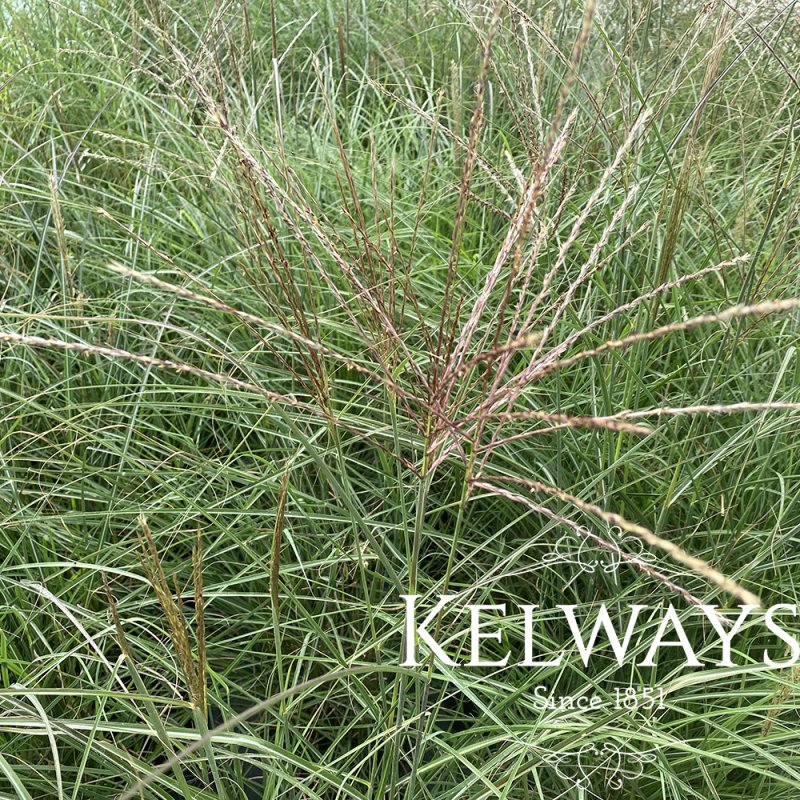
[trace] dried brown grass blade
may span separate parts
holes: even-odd
[[[535,377],[541,377],[559,369],[563,369],[581,360],[602,354],[612,350],[622,349],[638,342],[656,340],[675,332],[687,331],[706,324],[715,323],[723,323],[740,318],[795,310],[800,308],[800,298],[767,301],[751,305],[737,305],[715,314],[708,314],[673,323],[647,331],[634,333],[620,339],[610,340],[594,348],[582,351],[565,359],[556,361],[538,368],[533,373]]]
[[[150,528],[144,516],[140,516],[139,523],[140,562],[163,610],[167,622],[168,632],[174,649],[177,662],[184,676],[191,700],[195,707],[202,709],[204,692],[200,690],[197,669],[191,647],[188,628],[179,600],[174,596],[168,580]]]
[[[284,473],[280,484],[271,552],[270,565],[270,594],[274,618],[277,622],[279,617],[280,597],[280,576],[281,550],[285,518],[285,509],[288,490],[289,472],[288,466]]]
[[[323,418],[329,423],[341,428],[384,451],[416,474],[416,468],[406,459],[375,440],[369,435],[333,417],[322,409],[299,400],[291,396],[275,393],[260,386],[223,373],[218,373],[175,360],[158,358],[111,347],[78,342],[68,342],[60,339],[15,333],[8,331],[0,331],[0,344],[18,345],[46,349],[53,349],[128,361],[198,377],[260,395],[274,403],[289,406]]]
[[[588,539],[603,548],[611,552],[643,573],[655,579],[680,596],[688,603],[697,606],[702,605],[703,601],[673,581],[667,576],[642,560],[623,550],[614,543],[593,534],[590,530],[542,505],[536,503],[523,495],[508,490],[488,482],[476,480],[474,486],[516,502],[544,516],[570,528],[583,538]],[[720,615],[721,619],[728,625],[732,624]]]
[[[623,411],[606,418],[610,420],[617,419],[638,419],[663,416],[678,416],[704,414],[720,415],[737,413],[758,412],[777,410],[800,411],[800,402],[770,401],[768,402],[742,402],[730,404],[713,404],[678,407],[665,406],[652,409]]]
[[[207,668],[206,645],[205,602],[204,594],[202,532],[198,528],[196,540],[192,555],[193,567],[193,580],[195,615],[195,633],[197,656],[197,663],[196,678],[197,684],[198,706],[205,717],[207,713]]]
[[[718,587],[737,598],[743,603],[760,607],[761,603],[757,596],[701,559],[691,555],[673,542],[662,537],[645,527],[631,521],[616,513],[607,511],[556,487],[545,484],[535,480],[501,476],[482,477],[481,484],[493,485],[507,483],[524,487],[536,492],[554,497],[577,508],[639,537],[649,546],[664,552],[678,563],[687,567]]]

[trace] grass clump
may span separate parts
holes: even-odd
[[[663,798],[795,800],[800,783],[795,672],[763,669],[759,628],[743,632],[736,670],[720,668],[693,604],[794,603],[800,521],[798,312],[797,71],[800,35],[794,3],[613,5],[497,2],[170,4],[161,0],[13,1],[0,14],[0,276],[0,511],[0,794],[24,798],[351,798],[355,800]],[[686,670],[668,653],[649,671],[605,657],[542,670],[402,668],[403,594],[420,594],[424,604],[447,592],[472,603],[578,604],[588,615],[600,604],[678,604],[705,671]],[[594,693],[609,701],[631,685],[663,688],[666,707],[657,712],[541,708],[536,686],[562,694]],[[537,633],[540,652],[556,652],[568,632],[554,614]],[[452,651],[465,644],[458,624],[443,615],[435,631]],[[501,620],[505,638],[521,635],[521,616]],[[644,654],[656,617],[631,649]],[[487,639],[487,658],[503,649]]]

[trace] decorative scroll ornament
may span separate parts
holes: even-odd
[[[605,800],[607,790],[619,791],[627,781],[632,781],[643,776],[647,765],[656,762],[656,750],[640,751],[610,741],[586,743],[576,750],[559,753],[550,753],[542,757],[561,779],[569,783],[576,789],[582,790],[585,796]]]
[[[544,555],[541,560],[543,565],[566,564],[577,567],[579,571],[592,574],[599,571],[609,574],[617,571],[627,560],[619,553],[615,552],[601,546],[591,538],[591,533],[587,528],[583,536],[576,532],[567,533],[557,540],[552,551]],[[638,537],[625,533],[617,527],[613,527],[611,539],[619,549],[638,561],[650,564],[655,561],[653,554],[645,548],[642,542]]]

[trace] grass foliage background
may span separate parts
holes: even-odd
[[[735,608],[737,597],[637,537],[635,524],[669,540],[770,604],[797,602],[800,521],[798,313],[789,307],[681,328],[680,323],[727,308],[798,296],[798,135],[800,27],[796,3],[604,3],[593,13],[577,3],[367,2],[163,2],[159,0],[13,1],[0,12],[0,415],[0,794],[20,798],[196,798],[511,799],[671,798],[795,800],[800,789],[796,672],[763,669],[761,651],[774,646],[755,625],[736,640],[737,671],[721,668],[710,628],[664,578],[704,601]],[[400,668],[403,591],[431,598],[448,590],[467,602],[576,603],[590,616],[598,603],[677,605],[706,669],[685,670],[680,654],[662,652],[657,668],[618,667],[607,648],[586,669],[577,657],[549,670]],[[559,695],[649,685],[669,689],[664,712],[542,710],[532,692],[543,683]],[[621,750],[626,772],[618,786],[605,760],[587,786],[574,783],[576,751],[587,742]],[[570,521],[649,563],[662,580],[625,564],[607,571],[608,549],[582,547]],[[642,414],[648,435],[621,429],[609,415],[739,403],[796,404],[792,407]],[[506,236],[530,186],[538,186],[496,282],[480,300]],[[165,771],[153,771],[216,725],[276,694],[269,706],[208,738]],[[542,653],[558,651],[569,630],[549,611],[535,641]],[[446,614],[440,628],[451,654],[465,649],[465,619]],[[557,361],[639,331],[657,333],[560,367]],[[512,613],[499,623],[519,655],[522,619]],[[638,629],[632,651],[644,653],[658,619]],[[571,341],[566,338],[625,303],[631,306]],[[487,658],[505,647],[486,640]]]

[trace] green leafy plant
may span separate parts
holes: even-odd
[[[0,792],[18,798],[479,798],[795,798],[800,784],[795,670],[765,670],[761,629],[748,627],[736,644],[739,669],[721,668],[693,604],[794,603],[799,524],[797,455],[798,367],[797,8],[763,4],[602,6],[560,3],[318,3],[15,2],[3,6],[0,99],[0,275],[0,475]],[[403,594],[418,594],[423,605],[446,593],[474,603],[579,604],[589,617],[599,604],[679,604],[704,670],[688,670],[668,653],[649,671],[602,654],[589,667],[574,658],[544,669],[403,667]],[[663,709],[615,707],[614,699],[633,685],[662,689]],[[543,707],[536,694],[543,685],[557,695],[597,694],[601,709]],[[464,622],[442,614],[431,627],[447,649],[464,646]],[[555,614],[536,632],[539,652],[557,653],[566,631]],[[504,640],[521,635],[522,617],[498,618]],[[645,653],[655,617],[631,650]],[[502,657],[504,642],[485,640],[486,654]]]

